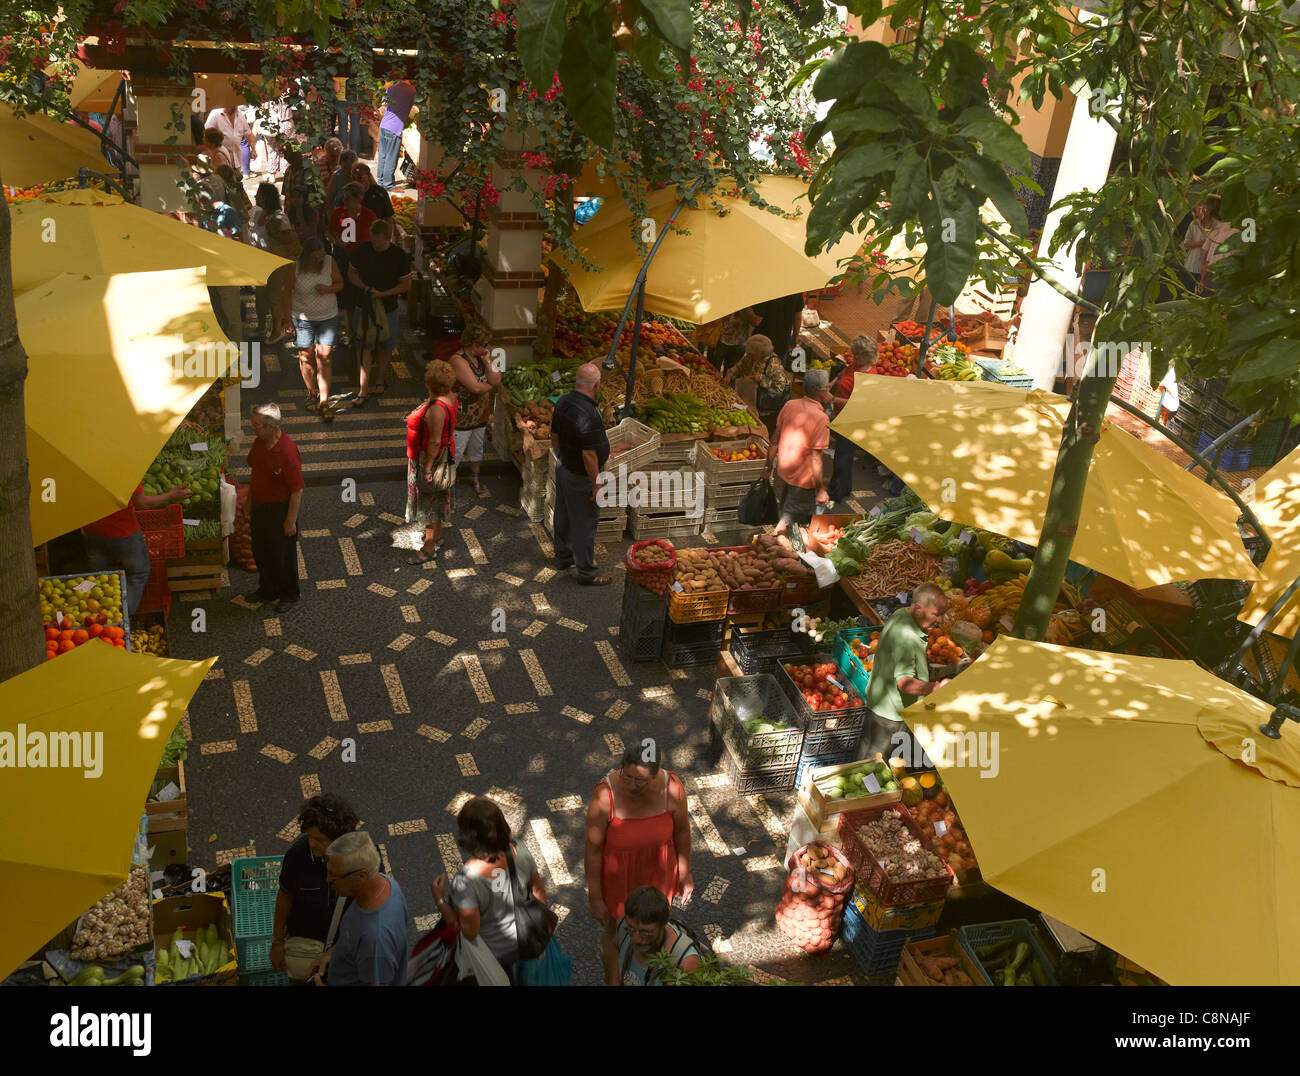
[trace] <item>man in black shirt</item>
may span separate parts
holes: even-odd
[[[585,364],[577,370],[575,389],[557,402],[552,419],[552,431],[558,463],[556,470],[556,498],[554,510],[554,546],[557,569],[564,570],[577,564],[580,585],[607,586],[612,578],[597,573],[594,548],[599,515],[597,500],[602,482],[601,470],[609,457],[610,447],[603,420],[595,401],[600,381],[600,369],[592,364]]]
[[[287,971],[292,982],[301,985],[310,980],[307,970],[312,960],[324,950],[338,898],[327,881],[325,851],[334,840],[356,828],[359,822],[349,805],[340,797],[329,793],[307,799],[300,810],[298,818],[301,834],[285,852],[280,870],[273,925],[270,959],[274,969]]]
[[[362,187],[362,206],[371,210],[375,214],[377,219],[391,221],[395,213],[390,195],[384,188],[374,181],[369,166],[358,162],[353,168],[351,179]]]
[[[363,321],[364,311],[358,306],[354,336],[361,355],[359,400],[364,400],[368,395],[372,357],[378,355],[378,368],[375,375],[373,394],[381,395],[385,392],[387,368],[399,338],[400,322],[398,296],[409,292],[411,284],[411,258],[391,241],[391,222],[377,219],[370,227],[370,242],[359,244],[349,255],[348,279],[362,292],[362,302],[372,307],[375,299],[381,299],[387,322],[388,335],[386,340],[371,343],[372,334],[365,331]]]

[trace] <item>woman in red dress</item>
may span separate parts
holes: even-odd
[[[690,868],[690,835],[685,790],[677,775],[660,767],[657,749],[652,741],[642,741],[645,747],[626,750],[619,768],[613,771],[596,786],[588,809],[585,862],[590,914],[610,932],[623,914],[623,905],[629,893],[643,885],[655,886],[670,900],[678,893],[686,904],[695,889]]]

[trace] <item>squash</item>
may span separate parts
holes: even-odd
[[[901,781],[899,786],[901,790],[903,804],[909,808],[918,806],[924,800],[924,791],[916,778],[910,777],[904,777]]]
[[[937,782],[935,773],[930,772],[926,772],[919,775],[917,779],[917,783],[924,793],[936,787]]]

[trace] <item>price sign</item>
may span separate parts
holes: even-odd
[[[189,447],[192,452],[208,452],[208,443],[205,441],[190,444]]]
[[[901,603],[906,603],[908,595],[907,592],[900,592],[896,595],[896,599]]]
[[[828,676],[826,681],[836,687],[839,691],[847,693],[846,689],[833,677]]]
[[[914,526],[909,529],[909,534],[912,540],[919,543],[923,537],[923,533],[920,528]]]
[[[554,371],[552,374],[552,378],[553,382],[558,384],[562,378],[562,373],[559,371]]]
[[[868,512],[868,518],[874,519],[881,515],[883,510],[881,506],[877,505]]]
[[[941,819],[935,821],[933,825],[934,833],[936,837],[942,837],[947,831],[947,824]]]
[[[684,591],[683,585],[679,582],[673,582],[671,589],[676,592],[680,593]]]
[[[864,777],[864,785],[868,793],[873,794],[879,794],[882,790],[878,780],[874,773],[867,773]]]
[[[179,797],[180,793],[179,787],[174,782],[170,782],[157,792],[156,796],[157,802],[168,802]]]
[[[200,525],[200,521],[197,519],[190,519],[187,518],[183,519],[183,526],[189,526],[196,527]]]
[[[732,404],[732,409],[739,410],[747,410],[747,405],[742,402],[738,402]]]
[[[89,592],[97,585],[95,580],[88,579],[77,585],[74,589],[76,592],[84,594]]]
[[[1003,629],[1008,632],[1012,631],[1014,627],[1014,623],[1009,615],[1003,615],[998,622]]]

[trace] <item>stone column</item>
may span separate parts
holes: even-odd
[[[191,209],[178,182],[177,159],[193,149],[189,127],[192,85],[146,71],[132,74],[131,86],[136,102],[136,126],[128,148],[139,165],[139,202],[143,207],[160,212]],[[181,108],[185,125],[180,132],[171,127],[173,103]],[[168,144],[166,139],[177,135],[175,143]]]
[[[536,316],[540,291],[546,283],[541,254],[546,221],[536,212],[530,191],[520,192],[511,189],[516,177],[522,174],[532,184],[519,153],[530,144],[526,134],[506,135],[502,152],[492,170],[492,183],[501,192],[499,203],[488,213],[487,254],[483,275],[473,290],[475,306],[492,331],[493,347],[505,348],[507,365],[531,360],[533,344],[536,338]]]

